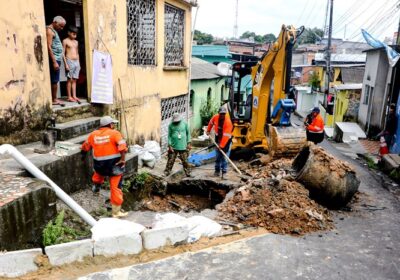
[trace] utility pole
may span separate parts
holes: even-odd
[[[329,1],[331,0],[327,0],[326,9],[325,16],[325,20],[323,30],[324,28],[324,35],[322,36],[327,37],[328,35],[328,28],[327,23],[328,17],[329,5]]]
[[[235,19],[234,24],[233,35],[234,39],[238,39],[238,1],[240,0],[236,0],[236,4]]]
[[[328,38],[328,42],[326,52],[326,75],[325,88],[325,92],[329,91],[329,87],[331,76],[331,47],[332,31],[333,11],[333,0],[330,0],[330,16],[329,21]],[[324,105],[326,105],[326,101],[325,103],[326,97],[326,93],[324,96]]]

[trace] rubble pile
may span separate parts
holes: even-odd
[[[301,184],[293,180],[291,174],[291,166],[292,160],[286,159],[280,159],[269,163],[265,166],[258,167],[246,170],[254,177],[245,185],[236,190],[234,195],[218,206],[219,215],[222,219],[257,227],[263,227],[274,233],[283,234],[304,234],[310,232],[329,229],[333,227],[333,223],[328,210],[309,198],[309,191]]]
[[[337,173],[340,177],[344,177],[346,174],[346,172],[355,172],[353,168],[347,163],[343,161],[337,159],[331,155],[326,152],[323,148],[316,146],[314,146],[312,150],[313,150],[314,162],[321,165],[321,170],[325,169],[326,166],[331,172],[333,172]]]

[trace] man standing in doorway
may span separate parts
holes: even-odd
[[[229,114],[227,114],[227,109],[223,106],[219,108],[219,113],[213,116],[208,124],[207,133],[209,135],[213,126],[215,133],[215,142],[220,146],[218,147],[226,153],[229,157],[231,142],[231,138],[233,129],[233,125],[230,118]],[[227,161],[224,156],[219,149],[216,149],[216,155],[215,170],[214,175],[218,177],[220,176],[220,172],[222,171],[222,178],[227,172]]]
[[[56,16],[51,24],[46,28],[47,44],[49,55],[50,70],[51,86],[52,100],[52,104],[55,105],[65,106],[66,105],[59,100],[58,101],[57,96],[58,84],[60,76],[60,68],[61,62],[64,58],[62,42],[61,41],[58,32],[62,30],[65,26],[66,22],[64,18],[60,16]]]
[[[177,156],[179,156],[183,166],[186,176],[189,177],[191,176],[189,166],[187,160],[189,152],[191,148],[191,138],[189,128],[187,123],[181,119],[180,113],[174,113],[172,120],[168,128],[168,159],[166,167],[164,172],[165,176],[169,176],[172,169]]]
[[[110,199],[112,207],[112,217],[117,218],[124,217],[128,214],[121,211],[121,206],[123,202],[122,183],[122,178],[125,167],[125,155],[127,151],[127,145],[120,132],[115,129],[115,123],[119,122],[109,116],[105,116],[100,119],[100,128],[91,133],[81,147],[82,159],[85,159],[87,153],[93,148],[93,153],[94,173],[92,177],[92,180],[94,184],[92,189],[95,194],[99,192],[101,187],[104,182],[105,177],[109,177],[110,185]]]
[[[376,137],[378,140],[382,135],[384,138],[388,148],[390,148],[394,142],[394,138],[397,128],[397,119],[395,109],[396,111],[396,104],[392,103],[389,107],[389,112],[387,116],[386,122],[385,129],[379,133]]]

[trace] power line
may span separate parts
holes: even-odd
[[[348,18],[347,24],[348,22],[352,22],[354,21],[358,18],[362,16],[370,7],[370,5],[367,5],[367,7],[359,13],[358,12],[354,18]],[[336,35],[336,33],[341,31],[342,30],[343,30],[345,25],[340,28],[336,28],[335,33]],[[372,0],[371,3],[376,1],[374,0]],[[365,1],[364,3],[366,3]]]
[[[302,11],[297,21],[298,25],[301,25],[301,21],[300,21],[302,18],[305,11],[308,6],[310,0],[307,0],[307,2]]]

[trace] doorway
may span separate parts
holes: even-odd
[[[76,85],[76,94],[79,99],[87,100],[88,96],[87,91],[87,80],[85,43],[84,24],[83,9],[82,0],[43,0],[44,4],[45,20],[47,26],[52,23],[55,16],[61,16],[67,21],[64,29],[58,33],[61,41],[68,37],[68,30],[69,26],[76,26],[78,30],[77,38],[78,44],[79,59],[81,68],[79,74]],[[64,62],[62,62],[62,66],[60,68],[60,80],[58,90],[57,97],[65,101],[67,96],[66,86],[67,82],[67,78],[66,76]],[[67,108],[71,105],[66,101]]]

